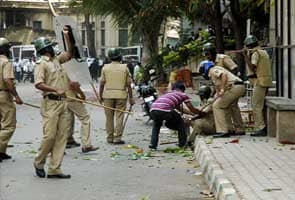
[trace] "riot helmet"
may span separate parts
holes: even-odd
[[[204,44],[202,49],[203,53],[204,56],[208,56],[209,54],[214,55],[216,55],[216,48],[214,44],[210,42],[208,42]]]
[[[121,54],[120,49],[116,48],[112,48],[108,50],[108,57],[109,57],[111,61],[121,61]]]
[[[207,80],[209,80],[209,75],[208,77],[209,71],[213,66],[214,68],[214,63],[212,61],[206,60],[204,61],[203,61],[199,64],[198,68],[198,72]]]
[[[200,87],[198,93],[196,93],[200,96],[201,100],[203,99],[207,99],[211,96],[211,92],[212,92],[210,87],[206,85],[204,85]]]
[[[0,55],[6,55],[8,58],[10,54],[10,50],[9,50],[11,46],[10,47],[10,43],[9,40],[4,37],[0,37]]]
[[[244,41],[244,45],[249,48],[253,48],[257,46],[258,46],[258,40],[256,36],[252,35],[248,35],[245,39]]]
[[[38,54],[43,55],[46,53],[48,53],[53,57],[55,54],[55,50],[54,52],[53,46],[54,46],[58,43],[53,42],[47,38],[43,37],[40,37],[34,41],[34,45]]]

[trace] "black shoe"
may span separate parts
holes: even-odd
[[[75,141],[71,142],[69,142],[66,144],[66,148],[71,148],[80,147],[80,143],[78,143]]]
[[[54,175],[47,175],[47,178],[51,178],[62,179],[70,179],[71,177],[71,175],[67,174],[56,174]]]
[[[96,147],[90,146],[92,147],[82,147],[82,153],[85,153],[98,150],[99,148],[100,147]]]
[[[35,171],[37,176],[41,178],[45,178],[46,174],[45,170],[43,169],[38,169],[34,164]]]
[[[0,157],[2,160],[11,159],[11,156],[10,156],[5,153],[0,153]]]
[[[149,147],[150,150],[157,150],[157,147],[150,144]]]
[[[267,133],[266,128],[263,128],[263,129],[256,131],[251,134],[250,135],[250,136],[257,137],[263,137],[267,136]]]
[[[0,157],[0,162],[2,162],[2,159]]]
[[[213,138],[227,138],[231,136],[231,134],[229,133],[218,133],[215,135],[213,135]]]
[[[117,141],[113,141],[113,144],[119,144],[117,145],[125,144],[125,141],[124,140],[121,140]]]
[[[245,131],[233,131],[235,132],[230,135],[234,136],[239,136],[246,135]]]

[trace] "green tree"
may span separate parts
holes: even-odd
[[[85,0],[79,1],[73,0],[71,1],[81,5],[79,6],[83,7],[83,9],[92,14],[98,15],[105,16],[111,15],[114,20],[114,24],[127,23],[131,26],[131,32],[140,34],[143,45],[143,54],[144,59],[152,57],[156,57],[159,51],[158,40],[163,22],[167,17],[177,17],[181,16],[183,10],[189,5],[190,1],[164,0],[98,0],[94,1],[90,0]]]

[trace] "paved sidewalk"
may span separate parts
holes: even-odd
[[[213,139],[213,140],[206,138],[205,140],[210,151],[223,170],[225,175],[232,183],[242,199],[253,200],[295,200],[295,145],[284,145],[278,144],[274,138],[263,137],[261,138],[254,138],[247,135],[240,138],[238,143],[229,143],[236,138],[233,137],[224,139]]]

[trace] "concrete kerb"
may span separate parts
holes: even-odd
[[[216,198],[216,200],[238,200],[242,199],[240,197],[234,188],[233,185],[225,175],[220,165],[215,159],[204,140],[204,138],[200,137],[196,138],[195,145],[195,152],[194,152],[197,160],[200,166],[201,171],[205,178],[205,180],[209,186],[211,192],[213,192]]]

